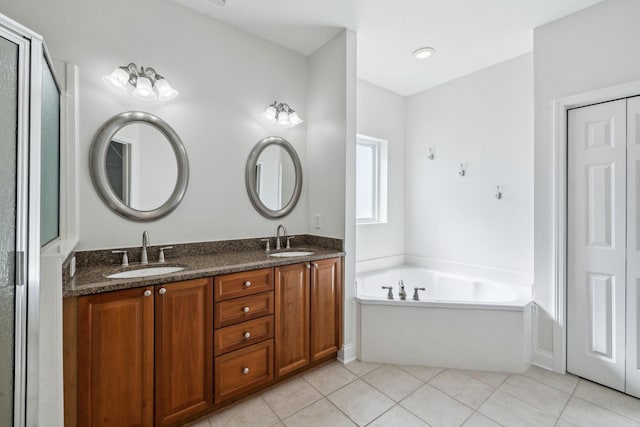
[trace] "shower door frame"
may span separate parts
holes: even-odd
[[[16,251],[15,292],[14,403],[13,426],[39,425],[38,414],[39,338],[40,246],[40,165],[42,72],[45,61],[51,62],[44,46],[42,36],[0,14],[0,36],[18,45],[18,114],[16,188]]]
[[[540,349],[538,343],[539,310],[534,307],[532,322],[532,359],[533,363],[563,374],[567,372],[567,263],[567,230],[568,194],[567,180],[568,166],[568,127],[567,112],[571,109],[614,100],[640,95],[640,80],[578,94],[554,100],[553,105],[553,189],[553,219],[552,223],[553,243],[553,262],[552,271],[554,288],[552,294],[554,300],[551,305],[551,315],[553,319],[553,353]]]

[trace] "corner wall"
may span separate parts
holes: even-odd
[[[557,99],[617,85],[640,79],[640,57],[638,53],[638,42],[640,38],[640,3],[636,0],[608,0],[561,19],[534,29],[535,145],[535,204],[534,223],[535,229],[534,258],[535,300],[539,307],[534,313],[534,362],[549,369],[562,370],[564,356],[562,349],[564,319],[559,318],[561,311],[557,297],[558,287],[555,251],[555,185],[553,173],[555,166],[555,156],[553,143],[554,123],[553,102]]]
[[[532,54],[526,54],[473,73],[407,98],[406,109],[405,195],[406,201],[405,254],[434,268],[460,272],[460,268],[477,268],[499,273],[523,285],[531,285],[533,268],[533,95]],[[500,185],[502,200],[495,199],[496,185]],[[435,160],[428,159],[429,147],[434,149]],[[466,173],[464,177],[459,176],[460,164],[464,165]]]

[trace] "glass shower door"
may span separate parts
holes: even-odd
[[[15,335],[16,277],[15,270],[16,239],[17,167],[18,127],[18,63],[19,45],[0,35],[0,426],[13,426],[15,363]]]

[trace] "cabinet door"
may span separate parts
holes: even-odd
[[[275,268],[275,295],[276,351],[275,363],[277,375],[283,375],[309,364],[310,360],[309,333],[309,271],[310,265],[305,263],[279,267]]]
[[[312,263],[311,276],[311,360],[314,361],[336,353],[341,345],[342,323],[342,290],[341,263],[339,258],[320,260]]]
[[[149,427],[153,425],[153,377],[154,323],[153,318],[154,300],[151,288],[139,288],[81,297],[78,303],[78,426],[142,426]]]
[[[212,404],[213,384],[213,343],[212,339],[213,329],[212,306],[213,302],[212,283],[210,277],[155,286],[155,380],[155,402],[156,426],[172,425],[184,417],[204,410]]]

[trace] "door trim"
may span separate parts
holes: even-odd
[[[557,99],[553,101],[553,194],[553,265],[552,269],[555,300],[553,302],[553,342],[554,354],[549,353],[537,346],[537,336],[532,337],[533,347],[532,362],[537,365],[543,366],[560,373],[566,373],[567,338],[566,333],[567,259],[567,183],[568,161],[567,151],[568,145],[568,131],[567,110],[575,108],[640,95],[640,80],[587,92]],[[533,331],[538,323],[537,310],[533,310]]]

